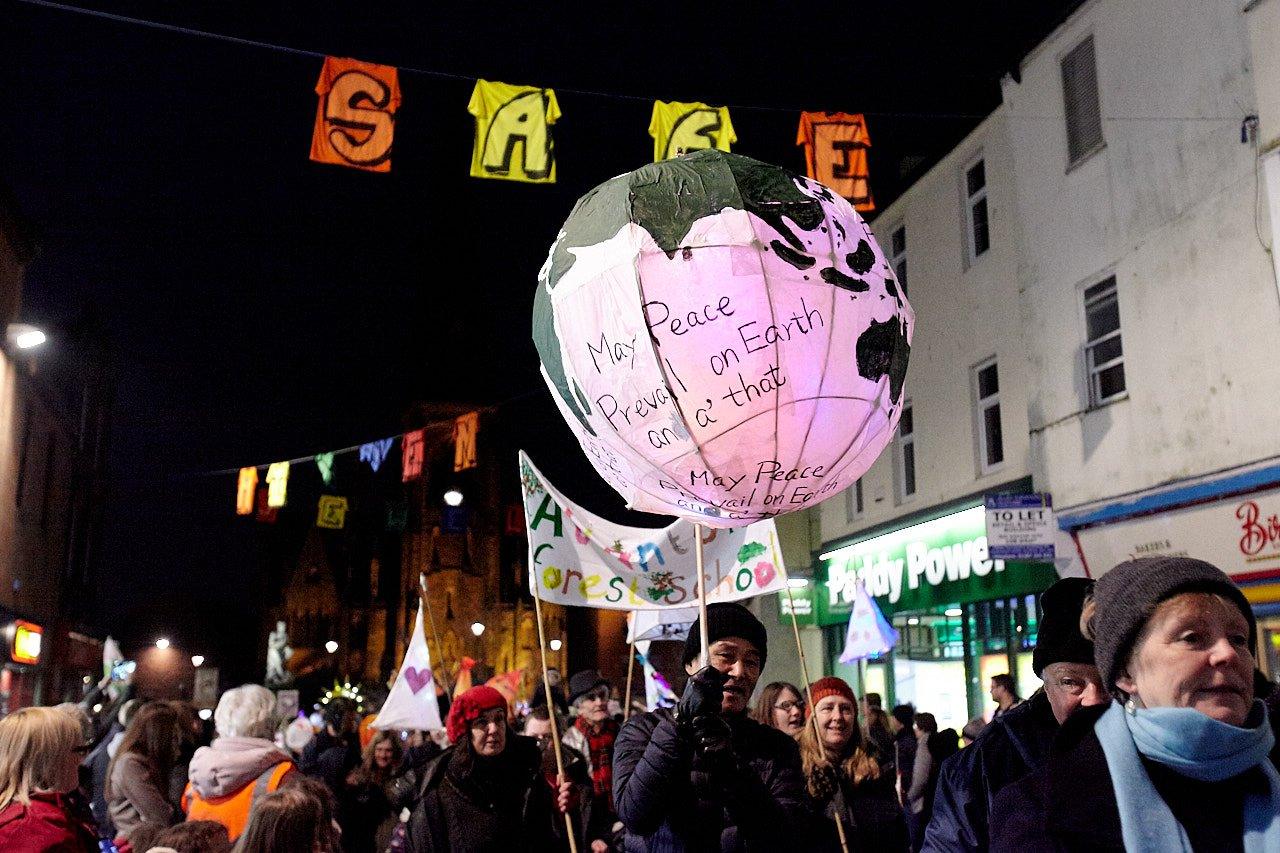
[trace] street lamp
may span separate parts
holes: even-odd
[[[562,647],[562,640],[558,638],[555,638],[549,641],[549,645],[550,649],[554,652],[558,652]]]
[[[161,650],[165,650],[169,648],[170,644],[169,639],[162,637],[155,641],[155,646]]]
[[[338,642],[334,640],[330,640],[325,643],[325,648],[328,653],[333,654],[338,650]]]
[[[193,666],[198,668],[203,664],[205,660],[204,656],[196,654],[191,657],[191,661]]]
[[[474,622],[471,626],[471,630],[474,636],[479,637],[483,634],[487,627],[482,622]]]
[[[46,334],[38,328],[25,323],[10,323],[7,328],[7,337],[17,349],[27,350],[39,346],[47,340]]]
[[[451,507],[457,507],[461,505],[464,499],[462,493],[456,489],[450,489],[443,494],[443,499],[446,504]]]

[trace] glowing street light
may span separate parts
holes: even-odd
[[[18,349],[27,350],[41,345],[46,342],[47,338],[46,334],[38,328],[27,324],[19,323],[11,323],[7,329],[7,336]]]
[[[156,640],[155,645],[158,649],[164,650],[169,648],[171,642],[166,638],[162,637]]]
[[[205,708],[198,711],[198,715],[200,719],[206,721],[211,718],[212,714],[213,713],[211,709]]]
[[[561,650],[562,646],[562,639],[556,638],[549,641],[549,647],[553,652],[557,652]]]
[[[456,489],[450,489],[443,494],[443,499],[446,504],[451,507],[456,507],[461,505],[464,499],[462,493]]]
[[[471,630],[475,637],[479,637],[483,634],[487,627],[481,622],[474,622],[471,626]]]
[[[330,640],[325,643],[325,648],[328,653],[333,654],[338,650],[338,642],[334,640]]]
[[[200,655],[193,655],[191,658],[192,665],[198,668],[203,664],[205,660],[204,656]]]

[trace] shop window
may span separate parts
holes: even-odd
[[[1062,83],[1068,154],[1068,169],[1088,158],[1093,153],[1102,147],[1104,143],[1097,74],[1096,58],[1093,37],[1089,36],[1064,56],[1061,62]]]
[[[891,234],[891,246],[890,265],[893,270],[902,294],[906,296],[908,292],[907,275],[906,240],[905,224],[893,230]]]
[[[852,486],[845,491],[846,522],[851,522],[861,517],[864,511],[864,496],[862,479],[858,478]]]
[[[976,432],[978,439],[979,471],[983,476],[998,468],[1004,460],[998,371],[996,359],[991,359],[973,368],[972,375],[975,404]]]
[[[898,439],[895,457],[896,465],[895,477],[899,502],[903,502],[915,495],[917,489],[916,474],[916,459],[914,437],[913,409],[911,403],[908,401],[903,404],[898,430]]]
[[[1121,397],[1126,390],[1116,279],[1111,276],[1085,289],[1083,297],[1086,323],[1087,342],[1084,349],[1088,382],[1090,407],[1095,407]]]
[[[986,180],[984,160],[980,157],[968,164],[964,171],[964,182],[966,202],[965,211],[968,256],[967,261],[972,263],[989,249],[990,244]]]

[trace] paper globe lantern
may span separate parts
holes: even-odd
[[[847,488],[868,469],[892,438],[901,410],[915,316],[871,232],[849,203],[815,181],[743,156],[706,149],[680,158],[654,163],[601,184],[581,198],[561,230],[539,275],[532,330],[544,376],[560,409],[594,466],[634,509],[692,518],[713,527],[729,527],[813,506]]]

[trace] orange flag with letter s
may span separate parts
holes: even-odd
[[[802,112],[795,144],[804,146],[808,176],[830,188],[851,202],[859,213],[872,212],[876,209],[869,182],[868,151],[871,143],[864,115],[839,112]]]
[[[379,172],[390,172],[395,115],[401,102],[397,68],[346,58],[326,57],[315,89],[318,100],[310,157],[313,161]]]

